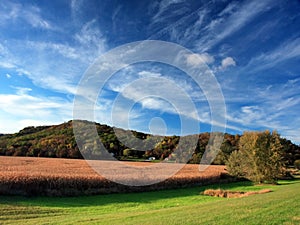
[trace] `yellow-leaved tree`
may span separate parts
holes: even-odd
[[[271,132],[267,130],[262,132],[245,132],[242,136],[239,141],[238,150],[234,151],[229,158],[226,164],[229,174],[239,177],[244,177],[256,183],[276,183],[277,178],[281,176],[284,170],[283,155],[283,148],[280,142],[280,138],[279,134],[275,131]]]

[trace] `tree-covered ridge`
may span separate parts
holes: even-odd
[[[26,127],[17,133],[0,136],[0,155],[15,156],[55,157],[62,158],[83,158],[80,152],[73,133],[73,120],[59,125],[32,127]],[[115,157],[120,160],[144,160],[150,157],[154,157],[159,160],[163,160],[167,158],[172,161],[173,152],[180,140],[180,136],[155,136],[135,131],[129,131],[135,138],[130,138],[127,131],[118,128],[114,128],[106,125],[95,123],[96,128],[101,141],[104,147]],[[239,143],[241,136],[237,135],[225,134],[223,142],[221,146],[221,150],[213,162],[215,164],[225,164],[232,152],[239,149]],[[296,159],[300,159],[300,146],[295,145],[289,140],[280,137],[280,141],[283,147],[283,157],[286,165],[293,165]],[[198,142],[196,148],[193,153],[189,163],[199,163],[208,143],[211,133],[202,133],[198,135]],[[84,153],[90,155],[97,154],[97,152],[95,140],[88,141],[89,134],[83,130],[82,136],[85,140]],[[138,149],[128,147],[123,143],[128,143],[129,146],[136,146],[145,151],[138,151]],[[139,139],[143,140],[138,146],[135,142]],[[93,122],[81,121],[83,127],[87,123]],[[114,132],[117,130],[119,136]],[[120,133],[122,137],[120,141]]]

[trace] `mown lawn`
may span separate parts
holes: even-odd
[[[14,196],[0,196],[0,224],[140,224],[144,225],[151,224],[241,224],[300,224],[300,180],[289,181],[281,182],[281,185],[271,186],[252,186],[250,182],[242,182],[223,185],[220,188],[227,189],[245,191],[265,189],[272,189],[274,192],[263,194],[250,196],[241,198],[229,199],[204,196],[200,194],[204,189],[211,188],[219,188],[219,185],[212,185],[205,187],[199,187],[183,189],[141,193],[117,194],[77,197],[66,197],[62,198],[54,197],[35,197],[29,198]]]

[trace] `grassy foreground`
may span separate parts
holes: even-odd
[[[227,199],[200,195],[200,192],[208,188],[219,188],[219,185],[211,185],[206,187],[202,187],[142,193],[118,194],[103,195],[80,197],[67,197],[63,198],[53,197],[46,197],[30,198],[15,196],[0,196],[0,224],[144,224],[226,224],[300,224],[300,180],[289,181],[281,182],[281,185],[273,186],[252,186],[250,182],[243,182],[228,184],[224,184],[220,187],[225,189],[245,191],[267,189],[272,189],[274,192],[263,194],[250,196],[241,198]]]

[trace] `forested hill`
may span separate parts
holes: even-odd
[[[63,124],[50,126],[27,127],[14,134],[0,135],[0,155],[13,156],[55,157],[62,158],[82,158],[73,134],[72,120]],[[96,123],[96,127],[101,141],[107,150],[120,160],[136,160],[147,159],[151,157],[162,160],[166,158],[172,158],[172,153],[179,141],[180,136],[168,136],[164,137],[154,136],[140,132],[132,131],[133,135],[138,138],[144,140],[145,146],[141,146],[145,151],[138,151],[129,148],[119,141],[115,134],[114,129],[109,126]],[[214,164],[224,164],[233,151],[238,149],[240,135],[225,134],[223,142],[221,146],[221,150],[214,161]],[[295,145],[289,140],[281,138],[281,143],[284,150],[284,158],[287,165],[292,165],[296,159],[300,159],[300,146]],[[192,157],[188,163],[199,163],[207,145],[211,133],[200,133],[197,146]],[[90,154],[93,154],[93,149],[96,144],[91,142],[85,147],[85,151],[91,151]],[[152,140],[156,137],[161,139],[153,147],[147,140]],[[92,123],[85,121],[79,121],[82,123]],[[152,147],[147,148],[147,144]],[[121,131],[122,129],[117,129]]]

